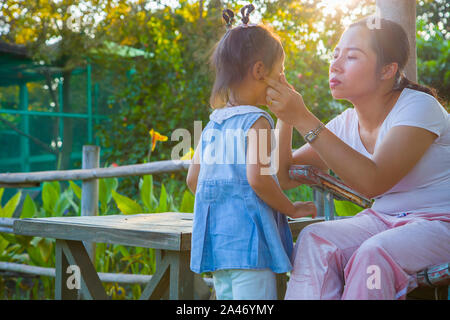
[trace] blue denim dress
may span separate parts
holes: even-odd
[[[246,169],[247,131],[262,116],[268,119],[274,129],[273,119],[268,113],[254,106],[237,106],[215,110],[210,116],[210,120],[204,129],[199,142],[201,146],[200,169],[195,197],[193,230],[191,246],[191,270],[198,273],[223,269],[270,269],[276,273],[289,272],[292,268],[290,259],[293,248],[293,241],[286,216],[273,209],[260,199],[248,183]],[[272,175],[278,184],[277,176]]]

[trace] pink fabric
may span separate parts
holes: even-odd
[[[285,299],[405,299],[406,293],[417,287],[416,273],[426,267],[450,261],[450,214],[414,213],[400,217],[380,214],[371,209],[367,209],[352,218],[312,224],[303,229],[297,240],[294,251],[294,263],[287,289]],[[373,281],[375,273],[374,269],[378,270],[379,283]]]

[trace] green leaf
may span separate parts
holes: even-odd
[[[1,217],[10,218],[11,218],[16,208],[20,201],[21,195],[21,191],[19,191],[9,200],[3,208],[1,213]]]
[[[107,189],[106,182],[103,180],[105,179],[99,179],[99,196],[100,206],[100,210],[102,214],[105,214],[107,209]]]
[[[128,215],[132,214],[143,213],[143,211],[140,205],[131,199],[114,191],[112,191],[112,196],[115,201],[117,205],[117,206],[122,213]]]
[[[73,181],[69,181],[70,186],[74,193],[77,197],[80,201],[81,200],[82,194],[81,188],[75,183]]]
[[[1,237],[0,238],[0,255],[1,255],[9,244],[9,243],[10,242],[5,239]]]
[[[63,214],[67,208],[71,205],[70,204],[69,198],[71,201],[69,193],[65,192],[58,198],[58,199],[55,204],[54,211],[53,209],[54,216],[63,216]]]
[[[156,200],[153,193],[153,180],[152,175],[145,175],[140,181],[140,191],[141,199],[146,208],[148,212],[152,212],[152,211],[154,207],[155,200]]]
[[[336,200],[334,199],[335,210],[337,215],[340,216],[353,216],[360,212],[361,211],[365,209],[349,201],[344,201]]]
[[[59,195],[61,192],[61,190],[59,181],[51,181],[53,182],[49,182],[55,189]]]
[[[29,194],[28,193],[24,201],[20,218],[32,218],[36,212],[36,207],[34,202],[31,198]]]
[[[47,263],[53,251],[53,244],[52,240],[47,238],[44,238],[38,243],[38,247],[40,251],[42,259],[45,263]]]
[[[155,211],[156,212],[158,213],[167,211],[167,195],[166,190],[164,184],[161,184],[161,192],[159,202],[159,204]]]
[[[38,246],[38,242],[43,238],[38,238],[39,241],[36,241],[36,243],[34,245],[27,248],[27,252],[31,260],[31,261],[34,265],[41,266],[45,265],[45,264],[43,260],[40,248]],[[36,238],[31,241],[34,242],[34,241]]]
[[[185,189],[182,200],[180,208],[180,212],[186,212],[193,213],[194,208],[195,198],[190,191],[186,190]]]
[[[100,209],[103,214],[106,214],[107,208],[107,206],[110,201],[112,197],[112,191],[113,191],[117,190],[118,182],[117,178],[108,178],[106,179],[100,179],[99,182],[99,200],[101,205]]]
[[[48,215],[50,216],[53,214],[55,207],[57,201],[59,197],[59,194],[57,190],[52,183],[46,182],[44,182],[42,190],[42,196],[43,206]]]
[[[6,233],[0,233],[0,236],[12,244],[16,244],[24,248],[28,246],[33,237],[32,236],[14,235],[16,234]]]
[[[130,255],[130,254],[126,248],[122,245],[118,245],[114,248],[116,249],[121,253],[123,257],[129,257]]]

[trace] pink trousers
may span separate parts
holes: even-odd
[[[450,214],[414,213],[403,216],[391,216],[377,213],[371,209],[366,209],[354,217],[348,219],[328,221],[309,225],[302,230],[295,244],[293,269],[288,284],[285,299],[405,299],[407,293],[417,287],[416,273],[430,266],[450,261]]]

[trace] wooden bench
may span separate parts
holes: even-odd
[[[70,288],[66,285],[69,275],[65,272],[71,264],[80,268],[82,285],[80,291],[84,299],[108,299],[97,273],[82,242],[97,242],[151,248],[156,249],[156,271],[142,293],[140,299],[158,299],[164,296],[167,290],[169,299],[194,299],[194,275],[189,268],[191,232],[192,228],[192,213],[162,213],[159,214],[118,215],[37,218],[16,220],[13,227],[15,234],[52,238],[56,238],[55,262],[56,279],[55,286],[55,299],[77,299],[78,291]],[[200,286],[202,279],[197,279]]]

